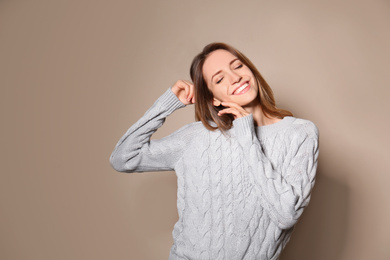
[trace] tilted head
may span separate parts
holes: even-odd
[[[208,129],[212,130],[219,129],[223,131],[230,129],[234,119],[232,115],[226,114],[218,117],[218,111],[222,109],[221,102],[232,102],[236,103],[244,108],[248,106],[259,104],[264,114],[268,117],[275,117],[282,118],[285,116],[292,116],[291,112],[276,107],[273,93],[271,89],[260,73],[249,59],[243,54],[231,46],[224,43],[211,43],[204,47],[203,51],[194,58],[190,69],[190,73],[195,89],[195,108],[196,120],[201,121]],[[214,122],[216,126],[212,126],[209,122]]]

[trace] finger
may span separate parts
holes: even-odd
[[[190,97],[192,99],[193,99],[195,95],[194,91],[194,87],[193,84],[189,84],[190,92],[189,98]]]
[[[184,96],[187,101],[189,101],[189,91],[190,93],[189,87],[183,80],[181,83],[181,87],[184,91],[185,95]]]
[[[187,100],[189,102],[190,100],[189,96],[190,92],[189,86],[187,82],[184,80],[179,80],[178,83],[181,90],[184,91],[184,96],[183,98]]]
[[[229,107],[234,108],[241,112],[242,115],[246,115],[250,113],[244,109],[244,108],[237,104],[233,102],[221,102],[221,106],[222,105],[226,107]]]
[[[218,113],[219,116],[226,114],[233,114],[234,116],[238,116],[240,113],[237,109],[233,108],[225,108],[227,109],[220,110]]]
[[[184,82],[188,87],[189,91],[187,96],[187,100],[190,101],[191,101],[194,96],[194,87],[192,83],[186,80],[183,80]]]
[[[172,88],[172,89],[175,94],[179,99],[181,102],[187,105],[195,102],[194,98],[194,94],[193,85],[191,82],[184,80],[178,80],[174,85]]]
[[[225,108],[227,109],[220,110],[218,114],[220,116],[222,116],[224,114],[232,114],[236,120],[237,117],[238,118],[243,117],[249,115],[249,113],[244,110],[245,109],[239,110],[235,108]]]
[[[178,80],[174,85],[174,86],[171,88],[175,90],[176,94],[181,94],[179,93],[183,91],[184,89],[185,91],[184,85],[185,85],[183,81],[182,80]]]
[[[182,103],[183,103],[187,105],[188,104],[187,95],[186,87],[182,85],[184,84],[183,83],[179,83],[176,85],[177,91],[177,95],[176,95]]]

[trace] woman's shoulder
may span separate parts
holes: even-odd
[[[200,121],[196,121],[187,124],[183,126],[174,132],[173,134],[178,135],[182,137],[193,139],[195,137],[201,135],[203,135],[208,131],[203,125]]]
[[[317,139],[319,136],[319,130],[316,124],[312,121],[308,119],[293,117],[291,117],[291,130],[292,130],[298,134],[305,135],[309,137],[312,137]]]
[[[275,123],[269,125],[259,126],[255,127],[257,133],[259,137],[264,136],[262,137],[273,136],[278,136],[279,138],[296,136],[300,136],[304,137],[308,135],[313,136],[318,136],[318,129],[316,125],[311,121],[307,119],[300,118],[291,116],[286,116],[280,120]]]

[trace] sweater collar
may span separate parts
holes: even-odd
[[[296,119],[295,117],[289,116],[285,116],[283,119],[275,123],[267,125],[261,126],[255,126],[255,129],[258,136],[264,135],[265,134],[269,134],[273,132],[276,132],[292,124]]]

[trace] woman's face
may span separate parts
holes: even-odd
[[[214,105],[219,106],[221,102],[234,102],[242,107],[253,106],[260,102],[257,98],[259,92],[256,80],[250,69],[245,65],[235,56],[228,51],[219,49],[209,54],[204,63],[203,68],[203,75],[208,87],[213,94],[214,98]]]

